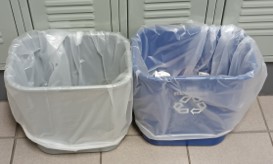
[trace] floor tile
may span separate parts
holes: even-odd
[[[8,102],[4,101],[0,101],[0,137],[10,137],[15,135],[16,128],[16,124],[14,119],[12,115],[9,107]]]
[[[241,134],[232,134],[228,135],[226,139],[220,144],[215,146],[209,147],[189,147],[190,156],[191,164],[220,164],[218,163],[225,164],[268,164],[273,163],[273,149],[271,143],[270,138],[267,133],[243,133]]]
[[[128,131],[127,135],[140,135],[139,130],[138,132],[137,125],[134,123],[132,123]]]
[[[0,139],[0,164],[6,164],[10,163],[12,151],[13,144],[14,140],[12,139]]]
[[[18,124],[17,132],[16,133],[16,137],[26,137],[26,136],[21,126]]]
[[[257,101],[255,101],[252,105],[251,107],[243,119],[234,130],[234,132],[249,131],[265,131],[266,129],[266,128],[262,114]]]
[[[100,162],[100,154],[98,153],[86,153],[76,154],[56,155],[50,155],[43,152],[34,144],[27,139],[23,138],[19,138],[21,139],[17,139],[15,152],[14,155],[13,164],[38,164],[36,163],[43,164],[51,164],[55,163],[60,164],[91,164],[89,163],[95,164],[99,164]]]
[[[151,163],[158,164],[184,164],[188,163],[188,159],[186,149],[187,148],[183,146],[177,147],[159,146],[155,146],[150,144],[145,141],[139,136],[127,136],[118,148],[112,151],[108,152],[102,153],[102,164],[153,164]]]
[[[260,104],[264,114],[267,124],[270,130],[273,130],[273,96],[260,96],[259,99]]]

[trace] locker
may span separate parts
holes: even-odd
[[[273,45],[272,47],[273,39],[273,1],[271,0],[227,0],[223,20],[223,24],[234,24],[244,29],[245,29],[246,33],[250,35],[257,43],[259,47],[261,52],[264,56],[265,61],[269,62],[273,62]]]
[[[94,29],[99,30],[111,31],[110,5],[109,0],[29,0],[30,12],[31,17],[33,22],[33,28],[38,30],[53,29],[81,30],[90,30]]]
[[[17,31],[13,15],[11,7],[9,0],[1,0],[0,3],[0,22],[2,22],[0,26],[0,70],[3,70],[5,66],[6,58],[8,56],[8,52],[9,46],[12,41],[16,36],[17,38]]]
[[[136,32],[139,27],[143,25],[164,24],[179,24],[184,21],[190,19],[201,23],[205,23],[206,10],[207,6],[207,1],[193,0],[167,0],[169,1],[163,0],[128,0],[128,14],[129,36],[133,36]]]

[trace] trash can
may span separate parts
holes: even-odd
[[[219,27],[215,26],[199,25],[192,23],[176,26],[160,26],[142,27],[131,41],[131,49],[133,57],[134,96],[134,102],[133,109],[136,123],[146,140],[152,144],[161,145],[212,145],[220,143],[224,138],[225,135],[232,131],[243,117],[261,89],[267,75],[266,67],[261,54],[254,40],[250,37],[241,29],[232,25],[228,25]]]
[[[50,30],[46,31],[34,31],[24,35],[14,40],[11,45],[4,75],[8,98],[13,115],[15,119],[22,127],[27,137],[34,142],[38,144],[40,148],[48,153],[56,154],[61,153],[107,151],[116,147],[127,133],[132,117],[132,70],[130,46],[128,41],[119,34],[104,32],[68,32],[60,30]]]

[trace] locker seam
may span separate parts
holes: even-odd
[[[214,5],[213,16],[212,20],[212,24],[214,24],[216,13],[216,9],[218,4],[218,0],[216,0],[215,4]]]
[[[127,20],[126,18],[127,28],[126,26],[127,30],[127,38],[129,38],[129,18],[128,20],[129,16],[129,0],[126,0],[127,2],[126,6],[127,4],[127,12],[126,10],[127,14]]]
[[[226,9],[226,4],[227,0],[224,1],[224,2],[222,14],[220,25],[223,25],[223,21]]]
[[[120,14],[121,16],[120,11],[120,0],[118,0],[118,31],[121,32],[121,19]]]
[[[9,0],[10,7],[11,9],[14,22],[17,34],[18,35],[19,35],[19,31],[17,25],[18,22],[16,22],[14,11],[14,9],[12,5],[11,0]],[[23,27],[25,28],[24,25]],[[19,4],[18,3],[18,5],[19,5]],[[20,11],[20,13],[21,13],[21,12]]]
[[[110,12],[110,24],[111,32],[113,32],[113,16],[112,11],[113,13],[112,6],[112,0],[109,0]]]
[[[209,4],[209,0],[207,0],[206,9],[204,22],[202,22],[206,24],[207,22],[208,8]]]
[[[28,8],[28,12],[30,17],[32,29],[34,29],[34,25],[33,22],[34,24],[32,17],[31,8],[30,10],[29,0],[26,0]],[[27,30],[26,29],[26,31],[27,31]]]

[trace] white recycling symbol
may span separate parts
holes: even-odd
[[[176,111],[177,112],[180,114],[187,114],[191,113],[192,115],[199,114],[206,109],[207,105],[199,99],[197,98],[192,97],[185,95],[183,95],[183,96],[179,101],[174,103],[173,107]],[[186,104],[191,100],[192,100],[192,104],[194,104],[194,107],[192,108],[191,109],[186,107],[185,104]]]

